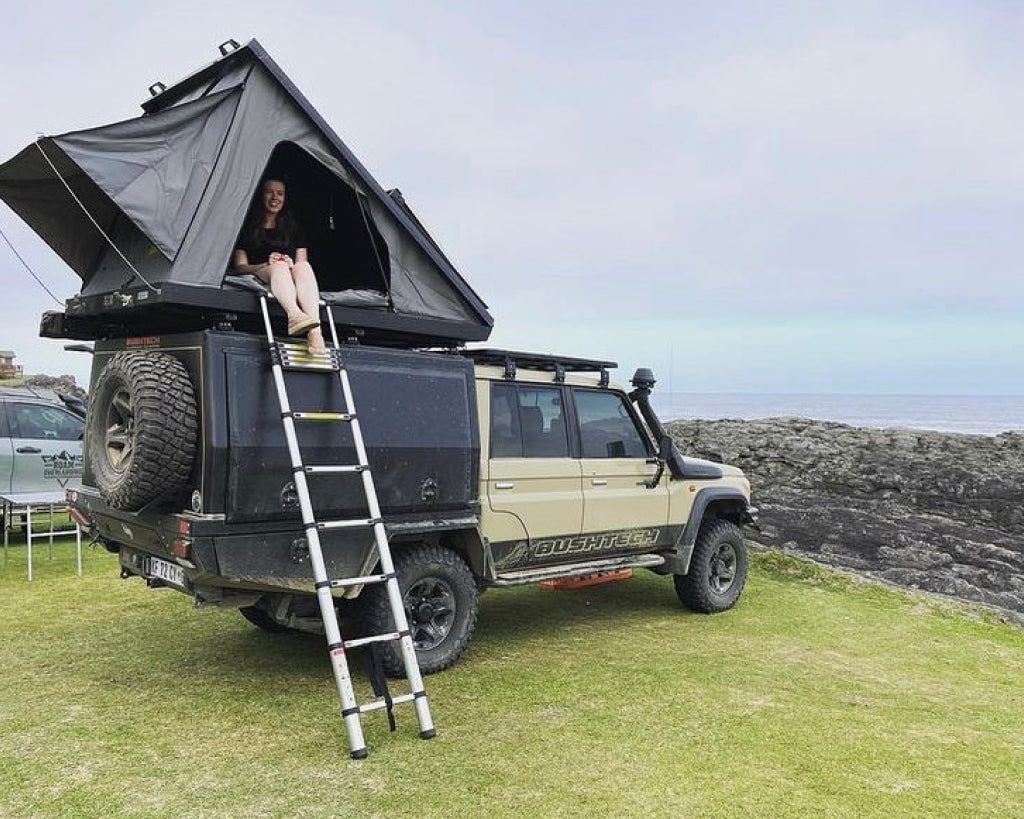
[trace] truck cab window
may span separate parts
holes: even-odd
[[[519,384],[517,389],[520,423],[522,430],[524,457],[569,457],[566,421],[563,411],[562,390],[556,387],[542,387]]]
[[[522,457],[524,452],[514,385],[508,384],[493,384],[491,394],[490,445],[490,458]]]
[[[562,391],[556,387],[494,383],[491,394],[491,433],[490,458],[514,457],[538,458],[569,457],[566,420],[563,412]]]
[[[579,419],[583,458],[647,458],[650,453],[645,439],[630,414],[622,396],[609,392],[579,389],[574,391],[574,398]]]

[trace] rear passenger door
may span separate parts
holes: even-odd
[[[490,394],[490,418],[487,490],[490,513],[485,524],[497,568],[519,568],[529,565],[563,561],[569,541],[580,534],[583,514],[580,462],[571,456],[565,408],[566,395],[563,387],[544,384],[492,382]]]
[[[613,391],[573,387],[573,396],[579,428],[584,500],[583,532],[587,534],[608,533],[610,538],[606,548],[611,551],[642,549],[668,542],[669,491],[667,473],[653,489],[644,485],[657,474],[657,463],[649,463],[655,453],[625,397]]]
[[[7,408],[13,447],[13,468],[11,484],[11,492],[24,492],[58,490],[71,486],[80,487],[82,468],[82,436],[84,424],[81,418],[53,404],[8,401]]]

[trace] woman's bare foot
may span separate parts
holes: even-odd
[[[327,349],[324,340],[320,327],[314,327],[308,331],[307,338],[308,348],[311,353],[325,353]]]

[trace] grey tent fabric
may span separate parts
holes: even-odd
[[[112,199],[166,257],[174,258],[194,215],[216,161],[240,96],[239,89],[232,89],[158,114],[91,130],[72,133],[54,138],[54,143]]]
[[[352,186],[356,182],[328,150],[312,121],[298,112],[286,92],[264,70],[252,70],[247,76],[236,119],[237,125],[228,135],[221,158],[210,179],[209,188],[198,209],[196,219],[204,228],[191,232],[182,245],[176,264],[176,278],[210,286],[219,286],[250,204],[275,147],[282,142],[291,142],[307,150],[317,149],[330,170]]]
[[[0,168],[0,191],[6,204],[30,226],[84,282],[88,282],[106,245],[102,236],[83,211],[73,200],[44,157],[48,157],[105,233],[111,231],[120,211],[102,190],[46,137],[24,149]]]
[[[324,290],[378,288],[387,291],[391,311],[401,316],[442,320],[446,337],[458,336],[457,326],[466,326],[466,339],[480,340],[489,334],[492,321],[483,303],[413,217],[389,197],[255,40],[144,103],[145,116],[123,122],[43,139],[0,166],[0,195],[83,279],[82,296],[104,295],[124,287],[138,272],[157,288],[163,283],[220,290],[253,198],[271,160],[284,146],[320,172],[325,191],[339,185],[349,192],[349,230],[363,245],[357,274],[345,269],[347,260],[334,258],[335,269],[323,270],[313,247],[309,248]],[[82,203],[76,203],[40,152],[41,147]],[[82,212],[83,205],[116,246],[116,251]],[[319,258],[339,257],[347,244]]]
[[[118,215],[123,214],[147,237],[149,243],[171,260],[177,252],[205,188],[239,98],[237,89],[187,104],[156,115],[39,140],[0,168],[0,192],[7,203],[63,258],[88,285],[109,244],[83,210],[83,206],[108,236],[117,232]],[[65,183],[75,192],[80,204],[68,194]]]

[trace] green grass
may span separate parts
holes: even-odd
[[[1024,790],[1024,633],[983,614],[851,579],[777,554],[757,555],[746,592],[735,610],[713,617],[688,614],[677,605],[670,580],[643,573],[627,581],[564,593],[525,588],[484,594],[477,633],[466,655],[451,671],[426,678],[439,738],[421,742],[411,707],[398,708],[399,731],[391,736],[380,713],[365,719],[370,759],[350,762],[324,647],[315,635],[260,633],[231,610],[193,609],[185,596],[118,579],[116,557],[87,549],[85,578],[74,577],[74,560],[38,560],[36,580],[29,585],[13,559],[0,575],[3,670],[0,674],[0,816],[541,816],[1020,816]],[[354,671],[361,694],[368,688],[361,666]]]

